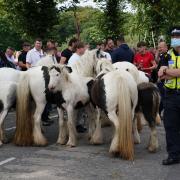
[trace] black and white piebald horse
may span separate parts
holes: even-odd
[[[115,128],[115,132],[111,144],[109,152],[113,154],[119,154],[122,158],[130,160],[134,159],[134,152],[132,132],[132,125],[134,116],[135,108],[137,104],[138,96],[137,85],[135,81],[129,72],[122,70],[115,70],[105,73],[102,71],[97,77],[91,88],[91,99],[94,105],[102,109],[107,115],[110,120],[113,124]],[[101,127],[98,124],[97,127]]]
[[[133,77],[135,81],[138,85],[138,104],[136,108],[134,121],[133,124],[134,143],[140,143],[140,138],[139,134],[137,130],[137,124],[138,122],[140,125],[141,119],[139,118],[143,115],[146,121],[147,121],[151,131],[149,144],[147,149],[151,152],[156,152],[159,146],[158,147],[158,142],[156,129],[155,124],[159,124],[161,120],[160,121],[159,113],[158,109],[160,100],[159,92],[157,88],[154,84],[148,82],[148,80],[144,73],[145,72],[138,72],[137,68],[132,64],[127,62],[121,62],[113,64],[113,68],[111,67],[112,65],[103,62],[103,59],[98,61],[96,71],[100,71],[106,73],[115,70],[112,68],[118,69],[117,71],[127,70]],[[102,133],[97,133],[98,135]],[[113,77],[112,80],[113,82]],[[128,79],[127,82],[128,84]]]
[[[61,144],[65,144],[68,146],[73,147],[77,145],[76,134],[77,134],[75,126],[76,122],[76,110],[79,106],[83,106],[88,103],[89,103],[90,99],[90,97],[88,91],[88,83],[94,79],[86,77],[85,77],[78,74],[74,72],[70,73],[67,71],[67,67],[65,65],[64,67],[56,65],[49,68],[49,74],[50,78],[48,86],[49,91],[50,91],[54,93],[61,93],[61,102],[59,112],[60,117],[59,128],[59,137],[57,142]],[[68,118],[68,121],[65,121],[63,117],[63,110],[66,110]]]
[[[71,146],[71,147],[76,145],[74,122],[70,119],[74,118],[74,110],[78,105],[87,103],[89,100],[89,95],[88,93],[87,82],[92,79],[83,77],[74,74],[74,72],[72,76],[68,71],[72,71],[68,66],[57,65],[49,68],[44,66],[40,67],[33,68],[25,73],[20,77],[19,84],[17,90],[17,103],[16,112],[17,116],[16,123],[16,130],[14,142],[18,145],[46,145],[47,141],[43,135],[41,131],[40,123],[41,121],[41,115],[43,111],[47,101],[54,104],[57,104],[58,108],[59,120],[59,125],[61,130],[59,132],[59,137],[56,143],[65,144],[67,132],[66,123],[63,119],[63,109],[67,110],[68,114],[68,125],[69,139],[67,145]],[[32,102],[34,101],[35,105],[35,113]],[[50,89],[53,93],[49,91]]]

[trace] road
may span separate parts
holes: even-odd
[[[103,128],[104,140],[104,144],[97,146],[90,145],[87,140],[87,134],[79,134],[78,141],[78,146],[74,148],[69,148],[55,144],[58,132],[57,123],[57,117],[54,117],[55,122],[52,126],[44,128],[45,135],[49,142],[48,147],[18,147],[11,143],[3,145],[0,149],[0,180],[22,180],[26,179],[35,180],[108,180],[116,179],[121,180],[180,180],[180,165],[175,165],[166,167],[161,165],[162,159],[166,157],[165,144],[165,135],[163,126],[158,126],[158,135],[160,143],[160,148],[158,152],[154,154],[148,153],[146,148],[149,137],[149,129],[145,126],[141,134],[141,144],[135,146],[135,161],[126,161],[119,158],[111,158],[108,153],[112,132],[112,127]],[[6,119],[5,124],[6,134],[9,140],[12,140],[15,128],[15,112],[10,112]]]

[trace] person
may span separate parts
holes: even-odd
[[[73,53],[74,46],[75,44],[78,40],[76,38],[72,38],[69,42],[68,44],[68,48],[66,48],[66,49],[62,51],[61,55],[60,64],[68,64],[68,62]]]
[[[14,58],[15,49],[11,47],[8,47],[6,50],[5,55],[8,61],[9,61],[15,65],[16,68],[18,64],[15,62],[15,56]]]
[[[42,58],[37,62],[35,66],[45,66],[43,65],[48,66],[49,66],[53,64],[57,64],[57,60],[55,54],[56,56],[57,48],[55,47],[51,47],[53,48],[44,49],[46,56]]]
[[[21,53],[18,58],[18,62],[19,66],[22,71],[26,71],[27,70],[26,63],[26,57],[28,52],[31,48],[31,47],[30,43],[26,42],[24,42],[22,46],[22,50]]]
[[[13,65],[15,64],[9,61],[8,60],[6,57],[4,52],[0,50],[0,68],[5,67],[13,68],[16,69],[15,65]]]
[[[96,49],[100,49],[102,51],[102,55],[111,62],[112,62],[112,60],[111,55],[107,52],[105,52],[105,42],[101,41],[102,42],[98,42],[96,45]]]
[[[44,57],[44,54],[42,48],[42,40],[38,38],[35,40],[34,47],[34,48],[29,51],[28,52],[26,58],[26,65],[27,69],[31,68],[31,67],[35,66],[36,63],[43,57]]]
[[[166,135],[166,140],[168,157],[164,160],[162,162],[163,165],[170,165],[178,163],[180,163],[180,27],[176,27],[172,29],[171,34],[171,44],[172,50],[169,51],[170,55],[170,58],[168,58],[168,61],[164,60],[163,63],[158,72],[158,75],[160,79],[165,80],[164,86],[165,88],[164,109],[164,124]]]
[[[112,38],[107,38],[106,41],[105,46],[105,50],[103,50],[111,55],[112,58],[112,53],[114,49],[114,40],[113,42]]]
[[[168,60],[169,58],[170,60],[170,55],[168,53],[168,47],[166,43],[167,42],[162,41],[158,43],[158,49],[156,57],[156,62],[158,62],[157,70],[158,72],[160,68],[164,62],[164,61],[167,62]],[[164,84],[164,80],[160,80],[162,81],[158,81],[157,84],[158,87],[160,92],[161,98],[161,100],[159,110],[160,116],[163,109],[164,109],[163,106],[163,102],[165,94],[164,87],[163,88]],[[161,119],[163,119],[163,116],[161,116]]]
[[[55,47],[55,41],[51,39],[49,39],[46,44],[46,49],[56,48]]]
[[[133,62],[137,67],[139,70],[143,71],[149,75],[150,77],[151,75],[152,70],[154,70],[157,66],[157,65],[152,54],[148,51],[147,50],[147,46],[145,42],[142,41],[137,44],[138,52],[135,54]]]
[[[125,37],[121,35],[121,37],[120,35],[117,39],[117,46],[118,48],[113,51],[112,56],[112,63],[120,62],[123,61],[127,61],[133,63],[134,54],[133,52],[126,43],[124,38]]]
[[[73,54],[70,58],[68,62],[68,66],[69,64],[70,66],[75,63],[75,62],[80,60],[80,57],[84,54],[86,49],[85,48],[85,44],[82,42],[78,42],[74,45],[74,49],[75,53],[73,53]]]

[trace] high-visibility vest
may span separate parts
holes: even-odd
[[[171,58],[169,62],[168,60],[169,64],[169,68],[176,69],[180,69],[180,56],[176,56],[172,50],[170,54],[171,56]],[[165,83],[165,87],[169,88],[170,89],[180,89],[180,77],[173,77],[175,78],[166,81]]]

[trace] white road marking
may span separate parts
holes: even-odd
[[[13,127],[4,129],[7,131],[17,128],[15,126]]]
[[[12,158],[9,158],[5,160],[0,162],[0,166],[11,161],[17,159],[14,157],[10,157]]]

